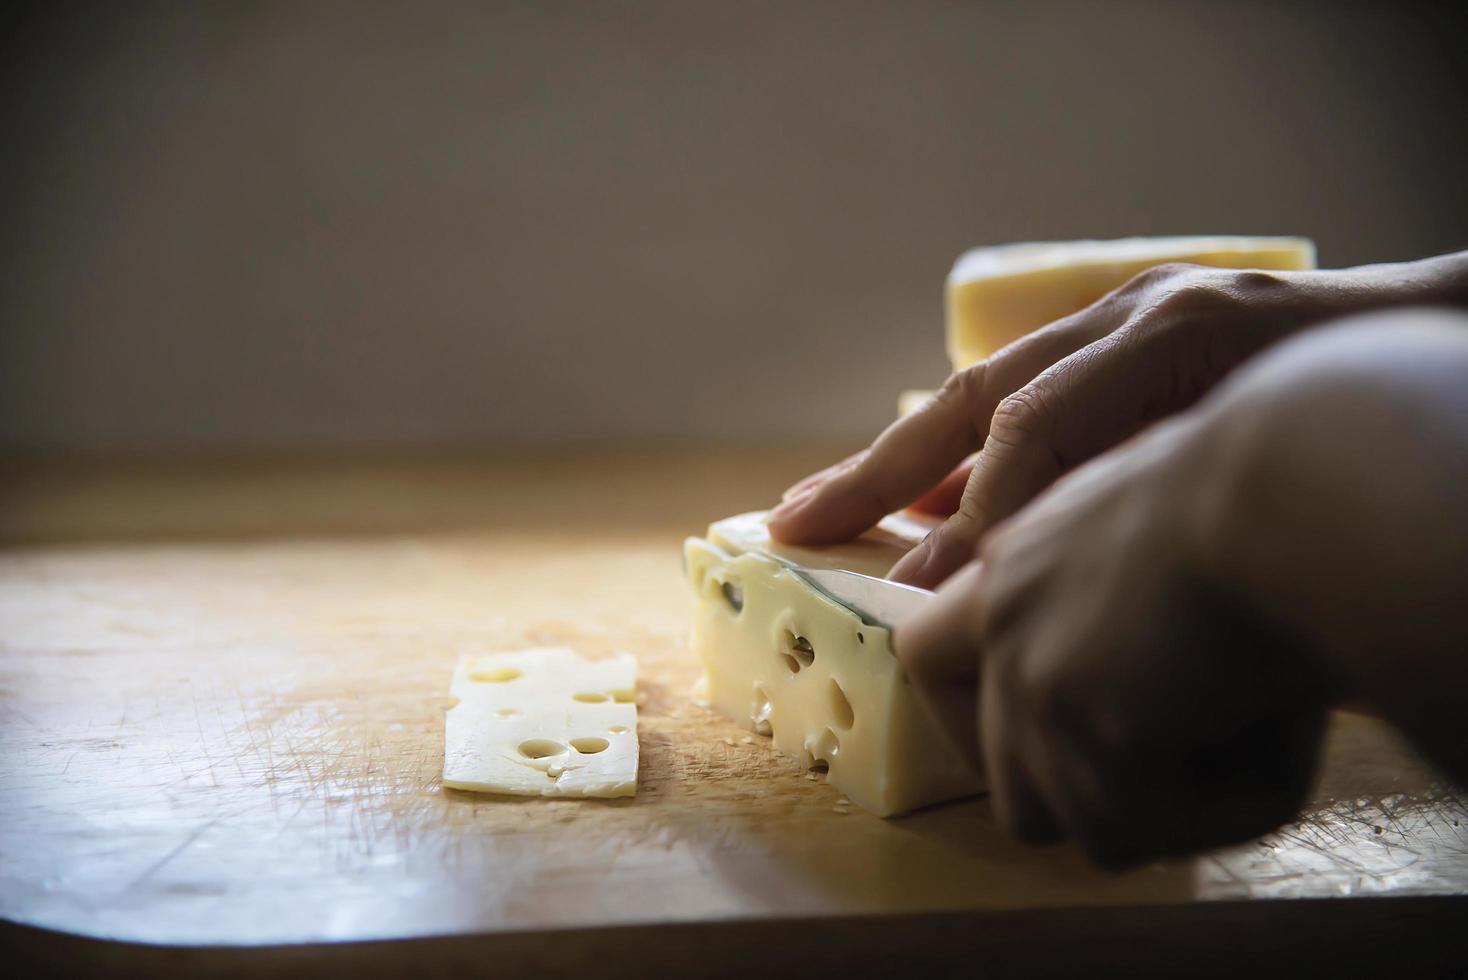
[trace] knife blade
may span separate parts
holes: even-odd
[[[865,623],[893,630],[935,596],[932,591],[850,571],[791,566],[791,570],[825,595],[856,613]]]

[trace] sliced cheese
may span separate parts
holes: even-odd
[[[635,795],[638,759],[635,658],[625,653],[606,660],[588,661],[565,647],[460,656],[450,686],[451,704],[446,716],[443,785],[456,789],[515,795],[581,797],[618,797]]]
[[[832,548],[798,548],[771,541],[761,512],[736,516],[711,525],[706,538],[691,538],[684,544],[687,573],[698,598],[691,644],[704,663],[707,681],[700,693],[718,710],[751,731],[772,737],[775,748],[808,767],[828,769],[828,780],[859,805],[881,817],[980,791],[980,778],[956,753],[925,713],[895,659],[890,631],[864,623],[855,613],[812,588],[787,566],[834,567],[880,576],[932,526],[906,516],[894,516],[856,542]]]
[[[1315,247],[1309,239],[1289,237],[1193,236],[1090,241],[1024,243],[974,249],[959,257],[948,278],[946,294],[948,351],[954,370],[974,364],[1027,333],[1085,307],[1152,266],[1169,262],[1185,262],[1219,267],[1294,270],[1315,268]]]

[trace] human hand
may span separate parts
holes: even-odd
[[[1325,707],[1346,698],[1371,703],[1450,776],[1468,780],[1461,707],[1468,698],[1468,609],[1461,592],[1468,575],[1468,393],[1468,317],[1430,309],[1374,315],[1308,332],[1241,371],[1204,403],[1073,472],[987,536],[976,560],[950,579],[928,607],[898,629],[896,651],[920,695],[955,741],[987,770],[999,820],[1025,840],[1075,837],[1097,861],[1113,866],[1245,839],[1292,817],[1314,769]]]
[[[984,764],[998,820],[1022,841],[1074,838],[1098,864],[1113,867],[1250,838],[1292,817],[1310,781],[1333,684],[1303,653],[1300,640],[1210,574],[1210,536],[1219,523],[1212,483],[1220,477],[1194,444],[1201,421],[1189,416],[1174,420],[1071,474],[986,538],[980,557],[940,587],[936,600],[897,631],[897,654],[920,696],[967,755]]]
[[[932,588],[970,559],[983,532],[1022,507],[1061,474],[1117,444],[1153,422],[1190,405],[1244,359],[1302,326],[1345,312],[1423,297],[1457,299],[1468,282],[1468,253],[1415,263],[1323,272],[1273,273],[1172,264],[1154,267],[1086,309],[1022,338],[983,362],[951,376],[929,405],[891,425],[868,449],[793,486],[771,515],[770,530],[777,539],[796,544],[828,544],[848,540],[942,484],[966,481],[956,513],[888,573],[897,580]],[[978,450],[971,472],[959,464]]]

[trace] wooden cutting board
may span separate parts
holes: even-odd
[[[1468,889],[1468,818],[1462,794],[1433,775],[1377,719],[1338,716],[1319,789],[1299,821],[1244,846],[1115,875],[1092,870],[1074,849],[1017,847],[999,834],[982,799],[886,821],[837,806],[840,794],[688,697],[699,670],[685,646],[691,598],[680,572],[680,539],[716,517],[760,506],[829,454],[793,451],[463,460],[10,464],[0,498],[0,914],[13,921],[91,936],[156,943],[247,945],[719,922],[778,923],[809,917],[1061,909],[1152,909],[1277,899],[1460,894]],[[635,653],[641,668],[641,770],[636,798],[606,802],[497,798],[444,790],[439,783],[447,680],[459,651],[549,645]]]

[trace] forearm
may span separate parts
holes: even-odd
[[[1203,408],[1205,453],[1218,475],[1204,504],[1210,572],[1241,591],[1257,609],[1298,636],[1311,663],[1341,693],[1373,703],[1457,777],[1468,780],[1468,742],[1461,721],[1468,698],[1468,317],[1417,311],[1375,316],[1368,322],[1320,331],[1283,348],[1237,378]]]

